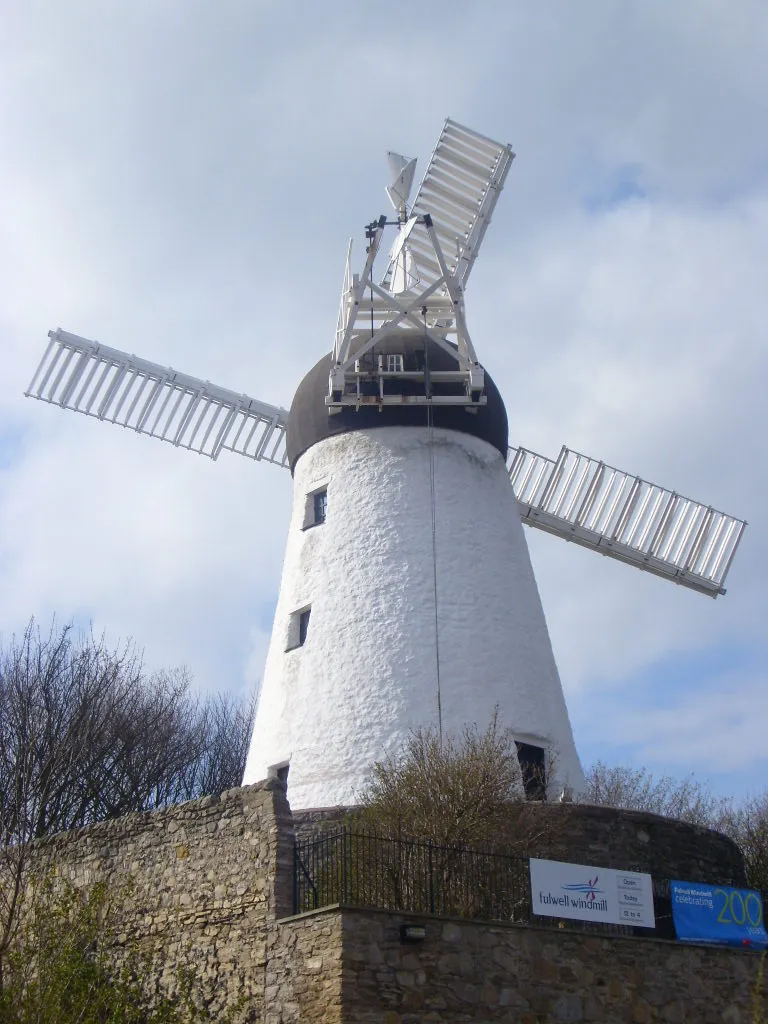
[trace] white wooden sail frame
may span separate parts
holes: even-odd
[[[266,461],[287,467],[285,436],[288,415],[286,411],[187,375],[59,329],[49,332],[49,345],[25,395],[116,424],[216,459],[222,451],[232,451],[258,461]]]
[[[400,235],[381,284],[373,281],[373,266],[387,221],[383,216],[368,227],[368,249],[361,275],[352,274],[350,242],[329,379],[328,412],[372,401],[380,405],[410,401],[469,405],[484,403],[484,376],[465,324],[463,291],[514,155],[510,147],[498,143],[447,119],[409,214],[405,203],[413,164],[394,153],[398,190]],[[509,450],[508,471],[523,522],[711,596],[725,593],[724,583],[747,523],[565,447],[554,460],[521,447]],[[225,450],[288,468],[286,443],[287,411],[59,329],[49,332],[49,343],[26,394],[70,410],[120,425],[215,459]],[[456,360],[456,370],[429,371],[432,382],[464,381],[464,395],[387,395],[385,385],[391,378],[415,379],[419,373],[378,368],[378,394],[362,394],[360,359],[395,332],[406,330],[426,335]],[[392,275],[406,246],[419,288],[391,291]]]
[[[445,123],[408,218],[402,226],[381,284],[373,281],[373,266],[387,221],[383,216],[369,226],[366,260],[360,275],[353,275],[348,251],[326,403],[331,413],[347,406],[402,404],[456,404],[468,406],[484,404],[484,372],[478,361],[466,323],[463,291],[514,156],[511,147],[495,142],[449,119]],[[435,394],[428,388],[424,373],[411,369],[406,379],[425,384],[422,392],[406,394],[386,388],[398,376],[362,366],[361,358],[397,331],[412,331],[432,340],[456,362],[456,369],[430,375],[431,382],[462,382],[463,390],[458,394]],[[393,292],[393,279],[405,248],[417,272],[413,289]],[[374,379],[376,388],[364,387]]]
[[[509,474],[523,522],[713,597],[725,593],[723,585],[747,523],[679,494],[563,447],[556,461],[523,448],[510,449]]]

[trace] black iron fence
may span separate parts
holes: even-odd
[[[530,890],[527,858],[441,845],[431,842],[406,838],[391,839],[367,833],[343,829],[334,833],[297,842],[295,849],[294,886],[294,910],[298,913],[338,903],[346,905],[440,915],[472,917],[488,920],[525,921],[530,919]]]
[[[336,904],[442,916],[466,917],[488,921],[528,923],[557,928],[577,928],[619,935],[675,939],[668,879],[653,879],[655,929],[543,917],[532,914],[529,857],[495,853],[488,850],[441,845],[430,841],[405,838],[394,839],[342,827],[339,831],[296,841],[294,865],[294,913],[301,913]],[[763,894],[763,905],[768,907],[768,894]]]

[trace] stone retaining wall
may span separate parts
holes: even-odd
[[[727,837],[711,829],[692,825],[651,813],[580,804],[541,804],[525,805],[541,822],[545,836],[544,849],[538,855],[554,859],[605,867],[648,872],[657,880],[679,878],[694,881],[706,881],[743,886],[745,881],[743,858],[735,843]]]
[[[335,908],[278,923],[268,941],[268,962],[266,976],[266,1012],[263,1024],[344,1024],[351,1019],[343,1013],[342,993],[345,982],[342,955],[343,944],[342,937],[343,915]],[[376,1003],[367,1008],[374,1012]],[[378,1020],[384,1019],[380,1012]]]
[[[282,1003],[281,1014],[266,1018],[272,1024],[327,1021],[360,1024],[559,1024],[563,1022],[598,1022],[616,1024],[762,1024],[768,1011],[761,954],[653,940],[637,940],[580,932],[431,918],[374,911],[332,908],[278,924],[278,944],[285,952],[280,966],[285,978],[301,979],[301,998]],[[401,924],[423,924],[427,938],[420,944],[404,944],[399,936]],[[322,986],[329,969],[341,975],[341,1000]]]
[[[235,1020],[252,1024],[464,1024],[468,1023],[543,1024],[573,1021],[753,1024],[752,1000],[761,960],[754,954],[565,930],[417,917],[379,911],[332,908],[291,918],[294,824],[281,782],[269,781],[153,813],[135,814],[36,843],[36,858],[79,887],[105,881],[122,920],[115,953],[130,945],[145,950],[154,964],[146,983],[151,990],[173,993],[183,971],[191,978],[195,999],[216,1018],[236,1007]],[[546,817],[547,855],[590,864],[645,870],[668,877],[673,872],[692,880],[742,881],[741,865],[730,841],[717,834],[646,815],[592,808],[542,805],[532,812]],[[406,920],[426,926],[426,941],[415,946],[401,943],[399,928]],[[298,822],[302,833],[312,825],[309,811]],[[324,814],[326,828],[342,812]]]
[[[157,967],[149,984],[150,991],[176,992],[182,973],[191,978],[196,1000],[214,1014],[243,1002],[242,1020],[263,1019],[268,936],[272,922],[292,912],[293,827],[283,785],[272,780],[155,812],[135,814],[56,836],[35,845],[39,865],[52,869],[80,888],[99,881],[106,882],[120,925],[116,955],[119,960],[121,946],[132,945],[147,953]]]

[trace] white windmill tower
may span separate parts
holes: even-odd
[[[535,526],[711,596],[720,595],[745,523],[564,447],[555,461],[508,443],[506,412],[497,388],[478,360],[465,321],[464,289],[514,154],[510,148],[447,120],[412,206],[408,204],[416,162],[390,152],[391,185],[387,189],[398,219],[380,218],[366,228],[366,257],[360,275],[353,274],[348,256],[335,343],[300,383],[289,412],[58,330],[50,333],[50,343],[27,394],[217,458],[225,450],[290,468],[294,479],[294,499],[280,591],[244,782],[275,774],[286,778],[293,807],[319,807],[352,802],[372,761],[397,747],[412,728],[424,725],[451,732],[471,721],[484,728],[496,708],[516,736],[524,779],[534,789],[544,765],[555,765],[548,789],[579,788],[584,781],[521,524]],[[388,225],[398,227],[384,277],[376,284],[373,265]]]

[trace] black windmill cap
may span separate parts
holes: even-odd
[[[328,391],[331,358],[329,354],[322,357],[301,381],[292,402],[287,431],[286,448],[292,474],[300,456],[316,443],[332,436],[358,430],[394,426],[409,426],[425,428],[427,424],[427,407],[413,404],[388,405],[380,412],[377,406],[344,407],[336,414],[330,416],[325,401]],[[506,458],[508,445],[508,422],[504,404],[497,387],[486,370],[485,377],[487,405],[474,407],[472,411],[461,405],[432,405],[434,426],[478,437],[493,446]],[[425,338],[415,333],[391,338],[387,348],[403,354],[405,358],[425,358]],[[426,344],[426,356],[432,370],[456,369],[456,362],[435,342],[428,340]]]

